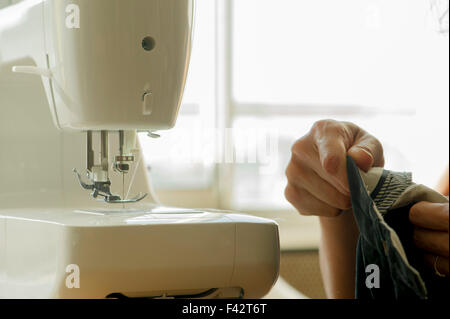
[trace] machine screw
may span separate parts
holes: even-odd
[[[146,36],[142,41],[142,47],[147,51],[151,51],[155,48],[156,44],[156,43],[155,39],[149,36]]]

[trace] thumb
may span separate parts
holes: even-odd
[[[353,159],[358,167],[362,170],[366,172],[370,170],[370,168],[372,168],[374,161],[373,157],[371,153],[365,149],[359,146],[354,146],[348,151],[348,155],[353,158]]]
[[[381,143],[375,138],[371,136],[367,136],[362,139],[356,142],[348,151],[348,156],[352,157],[358,167],[365,172],[369,171],[373,167],[384,167],[384,162],[383,149]]]

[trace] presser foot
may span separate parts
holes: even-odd
[[[81,176],[76,169],[73,169],[74,174],[75,173],[82,188],[88,190],[92,190],[91,196],[95,199],[111,204],[122,204],[135,203],[140,201],[144,199],[148,194],[140,193],[134,197],[129,199],[122,199],[120,196],[112,194],[110,189],[111,183],[109,180],[106,182],[97,182],[93,181],[89,178],[93,184],[88,184],[84,182]],[[87,174],[88,176],[91,174]]]

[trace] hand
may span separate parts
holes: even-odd
[[[346,160],[347,155],[352,157],[360,169],[367,171],[372,167],[384,167],[383,149],[381,143],[375,138],[354,124],[346,122],[339,122],[332,120],[324,120],[316,123],[308,134],[296,142],[292,149],[292,157],[286,172],[288,183],[285,192],[286,199],[303,215],[315,215],[329,217],[339,216],[342,211],[351,208],[350,196],[347,177]]]
[[[425,261],[432,271],[436,273],[436,269],[441,274],[448,276],[449,274],[449,204],[440,204],[424,202],[420,202],[411,208],[409,217],[411,222],[415,227],[414,234],[414,242],[416,246],[424,252]]]

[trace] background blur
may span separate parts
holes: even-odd
[[[433,187],[448,164],[449,100],[449,38],[438,32],[437,20],[429,0],[237,0],[197,0],[195,36],[191,67],[182,110],[176,128],[163,134],[159,141],[141,137],[153,182],[164,202],[199,207],[209,206],[253,212],[274,217],[296,229],[292,238],[284,232],[282,238],[284,247],[315,246],[317,234],[314,221],[296,216],[282,195],[286,182],[284,174],[293,142],[305,134],[316,120],[330,118],[355,122],[383,141],[388,169],[413,172],[416,181]],[[204,136],[211,128],[261,129],[277,133],[277,155],[271,157],[272,170],[264,170],[264,163],[216,164],[207,159],[220,152],[223,144],[219,137]],[[210,146],[193,151],[198,143],[204,143],[206,137]],[[246,143],[234,140],[235,149],[246,147]]]
[[[153,140],[143,137],[142,141],[151,176],[162,201],[170,204],[197,207],[213,207],[243,211],[275,219],[280,223],[282,248],[285,252],[282,261],[282,274],[292,284],[309,296],[323,297],[318,269],[317,252],[319,233],[317,219],[300,217],[283,197],[286,180],[284,175],[293,142],[305,134],[316,120],[330,118],[354,122],[378,137],[385,147],[386,167],[391,170],[412,171],[416,182],[434,187],[448,164],[449,100],[449,38],[438,32],[437,18],[429,0],[234,0],[197,0],[195,37],[191,67],[181,115],[174,130],[162,133],[161,139]],[[220,137],[204,136],[210,128],[225,128],[273,130],[277,137],[277,155],[270,158],[273,169],[264,170],[264,163],[215,164],[208,160],[226,145]],[[239,138],[232,141],[235,151],[247,146]],[[210,146],[197,152],[192,151],[198,143]]]
[[[160,198],[165,204],[189,207],[211,207],[241,211],[275,219],[280,225],[280,236],[283,252],[281,274],[293,285],[310,297],[323,297],[317,258],[317,248],[320,234],[317,219],[299,216],[283,197],[286,180],[284,174],[290,155],[290,146],[308,131],[315,121],[327,118],[354,122],[380,139],[385,147],[386,169],[413,172],[416,182],[434,187],[449,162],[449,37],[439,32],[438,18],[428,0],[197,0],[196,23],[191,65],[182,110],[175,129],[161,133],[161,138],[155,140],[142,135],[141,140],[150,176]],[[264,135],[262,144],[267,144],[267,156],[257,156],[255,161],[220,163],[214,160],[230,148],[237,153],[253,154],[255,145],[250,137],[256,133]],[[0,8],[20,0],[0,0]],[[234,129],[230,139],[224,133],[230,128]]]

